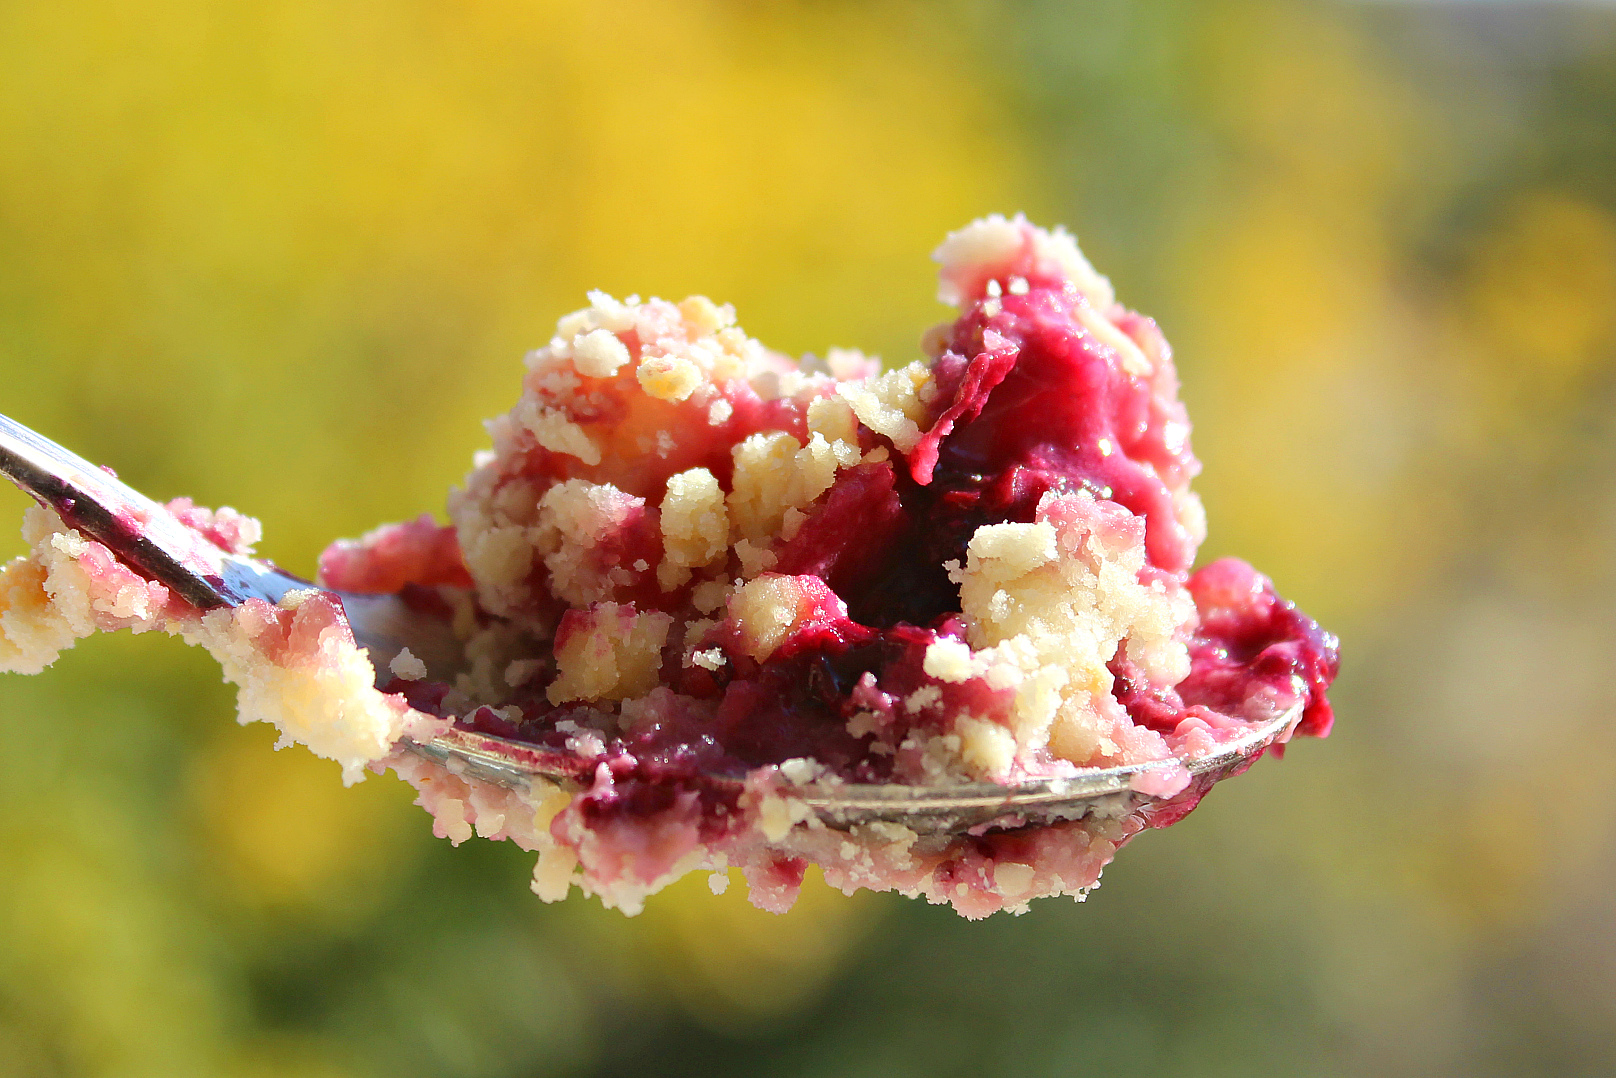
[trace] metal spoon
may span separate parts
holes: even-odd
[[[290,590],[315,587],[263,560],[222,552],[162,506],[91,463],[32,430],[0,414],[0,471],[65,522],[109,547],[121,559],[202,610],[238,605],[253,597],[276,603]],[[1296,726],[1299,707],[1260,725],[1209,755],[1186,761],[1168,760],[1083,771],[1074,776],[1007,786],[989,783],[924,786],[830,783],[804,785],[794,791],[827,825],[842,829],[871,821],[895,821],[923,834],[946,834],[993,826],[1015,827],[1078,819],[1090,814],[1112,816],[1146,808],[1159,799],[1134,788],[1140,778],[1184,764],[1200,789],[1238,770]],[[591,762],[537,746],[455,729],[422,744],[406,740],[403,747],[463,775],[518,790],[527,790],[535,778],[572,784],[592,770]],[[398,596],[337,592],[357,642],[367,650],[381,684],[390,679],[389,663],[406,646],[427,664],[431,676],[451,675],[462,654],[447,624],[412,611]],[[739,782],[714,776],[714,782]]]

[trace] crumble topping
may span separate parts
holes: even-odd
[[[592,294],[526,362],[518,403],[487,425],[493,443],[449,500],[449,526],[425,517],[334,544],[321,559],[322,587],[358,593],[410,593],[453,627],[465,660],[445,681],[406,649],[377,678],[332,593],[317,589],[201,615],[44,510],[28,515],[31,554],[0,571],[0,665],[32,673],[96,628],[167,629],[209,649],[240,688],[240,711],[341,762],[350,780],[366,765],[391,768],[417,788],[444,838],[507,838],[539,854],[532,887],[550,901],[577,885],[627,912],[684,871],[741,868],[757,905],[786,909],[810,861],[837,887],[900,890],[978,917],[1050,894],[1084,895],[1121,843],[1186,814],[1214,781],[1185,767],[1261,724],[1294,712],[1299,733],[1326,734],[1336,643],[1243,562],[1227,559],[1190,572],[1205,526],[1171,352],[1154,322],[1123,308],[1066,232],[990,216],[950,235],[939,249],[940,297],[960,313],[923,337],[924,358],[889,368],[851,349],[794,362],[745,335],[729,306]],[[1020,783],[1145,761],[1164,764],[1133,781],[1153,802],[1114,798],[1082,819],[1029,828],[1011,817],[966,835],[924,835],[894,822],[828,827],[802,800],[806,785]],[[566,779],[514,793],[456,773],[397,748],[453,726],[570,760]],[[258,533],[247,517],[176,502],[169,508],[221,551],[245,551]]]
[[[161,585],[128,568],[108,547],[68,527],[55,512],[35,506],[26,511],[23,531],[33,550],[0,569],[0,668],[26,673],[39,672],[73,643],[99,630],[167,631],[207,650],[219,663],[225,679],[238,685],[241,718],[271,722],[282,732],[282,745],[297,742],[342,765],[346,781],[358,781],[367,765],[387,755],[406,732],[429,738],[445,721],[411,711],[402,699],[374,691],[375,670],[365,652],[356,645],[338,599],[316,588],[289,592],[278,605],[256,600],[202,614]],[[258,533],[258,523],[224,508],[214,515],[182,499],[167,508],[226,553],[245,553]]]

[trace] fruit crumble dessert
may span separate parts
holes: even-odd
[[[942,298],[960,313],[924,336],[924,358],[888,370],[854,350],[796,362],[747,337],[726,305],[590,295],[591,307],[563,317],[550,343],[528,356],[520,400],[488,425],[493,444],[449,501],[449,525],[425,517],[335,544],[321,556],[319,586],[202,613],[46,508],[31,509],[25,530],[34,549],[0,576],[0,666],[32,673],[97,628],[167,629],[208,648],[239,687],[242,720],[265,719],[347,771],[390,768],[416,787],[441,836],[507,838],[539,853],[533,889],[553,901],[576,885],[627,911],[686,871],[742,869],[758,906],[787,909],[810,862],[835,886],[920,894],[975,918],[1049,894],[1084,895],[1122,842],[1184,816],[1217,777],[1192,775],[1195,762],[1281,719],[1277,740],[1328,733],[1337,643],[1244,562],[1226,558],[1191,572],[1206,521],[1190,482],[1198,470],[1169,348],[1154,322],[1122,307],[1067,233],[991,216],[949,236],[938,250]],[[962,831],[929,833],[891,818],[840,826],[812,811],[802,792],[850,785],[1005,788],[1137,763],[1129,796],[1081,818],[1033,822],[1009,814]],[[409,651],[369,658],[354,642],[339,594],[398,594],[417,615],[451,626],[459,660],[445,668]],[[450,731],[489,736],[554,763],[555,778],[512,789],[412,749]],[[250,551],[257,525],[227,509],[214,514],[180,500],[168,509],[198,536],[198,558]]]

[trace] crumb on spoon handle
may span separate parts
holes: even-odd
[[[110,470],[96,466],[44,436],[0,414],[0,472],[45,507],[58,513],[66,523],[106,545],[131,565],[174,591],[201,611],[241,602],[220,574],[207,572],[209,559],[198,548],[201,540],[170,514],[166,508],[120,481]]]

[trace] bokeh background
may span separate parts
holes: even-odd
[[[790,353],[853,344],[905,363],[940,309],[926,255],[946,231],[991,210],[1069,224],[1127,303],[1157,316],[1177,346],[1213,527],[1206,554],[1242,553],[1344,639],[1338,731],[1219,789],[1189,820],[1131,846],[1085,905],[1055,900],[978,924],[894,896],[842,896],[811,880],[797,909],[778,919],[687,881],[629,920],[581,899],[546,907],[527,892],[529,856],[500,844],[438,842],[403,784],[378,778],[344,790],[333,766],[232,722],[232,696],[206,657],[157,637],[88,640],[41,677],[0,679],[0,1076],[482,1076],[1609,1075],[1616,1071],[1616,719],[1609,688],[1616,613],[1616,7],[1554,3],[1101,2],[931,3],[740,0],[697,2],[6,0],[0,3],[0,409],[109,465],[148,493],[239,506],[265,520],[267,554],[305,573],[326,541],[440,506],[484,440],[478,423],[514,400],[521,359],[590,288],[733,301],[749,331]],[[6,488],[0,520],[17,519],[25,500]]]

